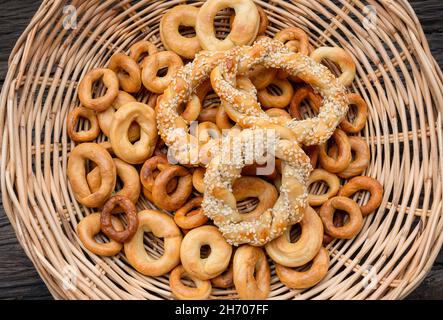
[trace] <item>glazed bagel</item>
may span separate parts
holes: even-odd
[[[330,261],[328,251],[322,247],[319,252],[313,260],[312,264],[308,270],[304,271],[297,271],[290,268],[285,267],[276,263],[275,267],[276,273],[281,282],[288,287],[292,289],[299,289],[299,290],[311,288],[320,282],[326,275],[328,271]]]
[[[369,165],[370,159],[370,152],[369,147],[364,139],[356,136],[347,136],[351,147],[351,150],[355,155],[348,167],[343,171],[339,172],[337,175],[342,178],[347,179],[357,176],[361,174],[366,170]],[[328,152],[331,157],[334,158],[337,156],[337,148],[334,144]]]
[[[143,60],[148,56],[152,55],[158,52],[158,50],[154,44],[148,41],[144,40],[145,41],[140,41],[135,43],[130,47],[129,51],[129,55],[135,62],[141,66],[143,64]]]
[[[112,103],[116,98],[118,94],[119,88],[119,80],[116,74],[112,70],[108,69],[93,69],[86,74],[82,79],[79,84],[78,89],[78,96],[82,105],[87,108],[100,112],[105,110],[110,107]],[[92,90],[94,83],[101,78],[103,85],[107,88],[106,93],[102,96],[95,98],[93,98]]]
[[[195,197],[186,203],[184,206],[177,210],[174,216],[174,220],[179,227],[183,229],[187,229],[187,230],[196,228],[205,224],[209,219],[204,215],[202,210],[200,206],[203,199],[202,197]]]
[[[191,194],[192,190],[192,176],[190,172],[182,166],[174,165],[175,166],[170,166],[161,171],[156,178],[152,190],[153,203],[163,209],[172,211],[178,209],[184,205]],[[168,193],[167,186],[173,178],[178,178],[178,183],[176,188],[173,193]]]
[[[179,5],[174,7],[164,14],[160,22],[160,35],[162,42],[166,49],[172,51],[181,56],[188,59],[193,59],[196,53],[202,50],[197,36],[193,37],[186,37],[181,35],[179,31],[180,26],[192,27],[195,28],[198,13],[199,9],[193,6],[187,5]]]
[[[278,193],[275,187],[271,184],[262,179],[255,177],[240,177],[233,183],[232,190],[234,196],[237,202],[242,201],[249,198],[258,198],[259,202],[255,209],[247,213],[242,213],[242,221],[248,221],[258,219],[262,213],[269,209],[273,207],[278,197]]]
[[[101,207],[104,203],[111,195],[114,190],[116,181],[116,168],[113,160],[110,154],[102,147],[95,143],[83,143],[76,146],[71,152],[68,159],[67,174],[76,200],[86,206],[92,208]],[[101,174],[101,183],[99,188],[95,192],[91,192],[86,179],[86,169],[85,162],[89,160],[95,163],[99,169]]]
[[[152,92],[160,94],[164,92],[176,74],[180,67],[182,67],[183,63],[180,57],[175,53],[171,51],[161,51],[147,57],[143,60],[142,67],[142,82],[146,89]],[[164,68],[168,68],[167,74],[161,77],[157,76],[158,71]]]
[[[203,4],[198,13],[195,29],[196,33],[201,45],[205,50],[214,51],[223,51],[228,50],[236,46],[251,44],[255,39],[258,33],[260,25],[260,16],[257,8],[253,1],[249,0],[208,0]],[[235,16],[230,33],[222,40],[217,39],[214,28],[214,21],[215,17],[219,11],[226,8],[232,8],[235,12]]]
[[[169,283],[172,293],[177,299],[184,300],[203,300],[208,298],[212,290],[211,281],[207,280],[201,280],[188,274],[181,264],[171,271],[169,278]],[[194,283],[196,287],[191,287],[184,284],[181,279],[185,277],[189,277]]]
[[[345,239],[351,239],[359,233],[363,225],[363,220],[362,213],[358,205],[354,200],[342,196],[338,196],[328,200],[328,201],[323,204],[319,212],[319,215],[323,223],[326,232],[334,238]],[[344,211],[348,214],[349,218],[343,226],[334,226],[334,214],[336,210],[340,210]]]
[[[137,102],[131,102],[125,104],[115,112],[111,127],[109,136],[112,147],[116,155],[121,159],[131,164],[137,164],[142,163],[153,154],[157,140],[157,131],[155,119],[155,112],[152,108],[145,104]],[[136,122],[140,127],[140,139],[134,143],[129,140],[128,133],[130,127],[133,122]]]
[[[103,256],[113,256],[119,253],[123,247],[122,244],[112,239],[111,238],[109,242],[103,243],[98,242],[95,240],[95,236],[100,233],[101,229],[100,220],[100,213],[92,213],[81,220],[77,226],[77,233],[80,240],[86,249],[90,251],[95,254]],[[117,217],[112,217],[112,223],[115,230],[120,231],[124,230],[124,226]]]
[[[125,242],[131,239],[134,235],[137,230],[138,226],[137,210],[133,202],[128,198],[121,195],[114,195],[108,200],[107,200],[102,209],[100,219],[101,229],[109,238],[121,243]],[[117,230],[112,222],[112,216],[113,212],[116,207],[118,207],[122,209],[125,215],[127,224],[127,228],[123,230]]]
[[[167,273],[180,263],[180,247],[182,240],[182,236],[180,230],[176,225],[171,217],[167,214],[152,210],[144,210],[138,213],[139,226],[136,233],[130,241],[124,244],[124,249],[128,262],[139,272],[147,276],[160,276]],[[163,255],[157,259],[152,258],[145,250],[143,242],[144,232],[152,232],[155,237],[159,238],[163,238],[164,243],[163,247],[164,251]]]
[[[110,134],[110,129],[113,121],[115,112],[122,106],[127,103],[132,102],[136,102],[136,99],[130,94],[123,91],[119,91],[118,95],[110,107],[104,111],[97,113],[98,122],[101,130],[108,138]],[[136,123],[131,123],[131,124],[128,130],[128,137],[130,141],[137,141],[140,137],[140,126]]]
[[[111,58],[109,62],[108,67],[110,70],[114,71],[118,78],[120,87],[126,92],[131,93],[137,93],[141,88],[141,70],[139,66],[136,61],[127,55],[123,53],[115,53]]]
[[[264,108],[278,108],[283,109],[289,105],[294,94],[293,88],[290,82],[286,79],[282,79],[274,78],[272,82],[271,82],[269,86],[274,86],[278,87],[282,94],[278,95],[273,94],[269,91],[269,87],[264,89],[258,90],[257,96],[259,101]]]
[[[99,136],[100,130],[96,114],[94,111],[81,106],[75,108],[68,114],[67,119],[67,132],[72,141],[79,142],[86,142],[94,140]],[[90,128],[87,130],[83,130],[77,131],[76,128],[80,117],[84,118],[88,120],[90,124]]]
[[[183,239],[180,250],[180,256],[182,264],[188,274],[201,280],[208,280],[221,274],[228,267],[232,252],[232,248],[226,241],[216,227],[212,226],[203,226],[190,230]],[[201,257],[200,251],[202,246],[205,245],[210,246],[210,252],[208,257],[203,259]]]
[[[336,158],[331,157],[328,153],[327,148],[327,142],[319,146],[319,157],[321,166],[328,171],[332,173],[338,173],[343,171],[348,168],[352,160],[351,146],[348,137],[345,132],[337,128],[332,137],[332,138],[337,146],[338,150],[336,154]]]
[[[301,234],[299,239],[293,243],[290,240],[290,228],[288,228],[282,236],[269,243],[265,246],[266,251],[271,258],[277,263],[287,267],[296,267],[304,265],[313,259],[317,254],[322,246],[323,236],[323,226],[321,220],[313,208],[309,207],[305,211],[304,216],[300,223],[301,229]]]
[[[320,62],[324,59],[328,59],[337,64],[341,68],[342,73],[338,79],[343,86],[347,86],[351,85],[355,78],[356,72],[356,67],[354,62],[351,56],[344,49],[337,47],[320,47],[315,50],[311,53],[310,57],[317,62]]]
[[[324,203],[329,199],[337,194],[339,190],[340,186],[340,179],[334,174],[322,169],[316,169],[312,171],[308,181],[308,185],[312,184],[319,181],[323,181],[327,183],[328,187],[328,191],[325,193],[320,195],[312,194],[308,194],[308,204],[311,206],[320,206]]]
[[[308,158],[297,144],[288,140],[272,140],[265,135],[260,139],[253,138],[258,136],[259,130],[246,130],[240,131],[232,129],[223,140],[221,145],[226,147],[217,153],[208,165],[204,179],[205,185],[204,201],[202,207],[206,215],[213,220],[229,243],[236,244],[248,243],[260,246],[281,235],[288,225],[298,222],[302,218],[306,203],[307,194],[306,183],[311,167]],[[280,189],[280,194],[274,206],[256,217],[251,216],[246,219],[237,209],[237,201],[232,191],[232,187],[235,181],[240,175],[242,169],[245,165],[245,159],[250,155],[246,149],[251,140],[256,142],[256,147],[264,151],[271,145],[275,145],[275,156],[282,159],[282,185]]]
[[[371,196],[368,202],[360,207],[362,215],[364,217],[375,211],[380,205],[382,201],[383,197],[383,186],[376,180],[370,177],[364,176],[359,176],[353,178],[346,183],[340,190],[338,194],[340,196],[346,197],[350,197],[358,191],[363,190],[369,191]]]
[[[265,299],[269,296],[270,288],[270,269],[265,254],[261,248],[246,245],[242,245],[236,250],[233,261],[233,280],[240,299],[253,300],[260,300]]]

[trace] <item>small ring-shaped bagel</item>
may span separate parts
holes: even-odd
[[[148,41],[144,40],[145,41],[140,41],[132,45],[129,50],[129,55],[135,62],[141,66],[143,63],[144,58],[145,58],[158,52],[158,50],[154,44]]]
[[[114,117],[115,111],[119,109],[123,105],[130,102],[136,102],[136,99],[130,94],[120,90],[117,97],[109,108],[102,112],[98,112],[97,115],[98,121],[101,130],[108,138],[110,134],[110,130]],[[128,131],[128,137],[130,141],[137,141],[140,137],[140,128],[137,123],[132,123]]]
[[[101,225],[101,229],[109,238],[121,243],[123,243],[131,239],[137,231],[138,225],[137,211],[135,206],[133,202],[128,198],[120,195],[113,195],[105,204],[102,209],[100,221]],[[114,209],[117,207],[122,208],[126,218],[127,225],[127,229],[119,231],[115,229],[111,219]]]
[[[109,108],[118,95],[119,87],[119,80],[116,74],[112,70],[108,69],[93,69],[86,74],[80,82],[78,89],[78,95],[81,103],[84,107],[98,111],[103,111]],[[93,99],[93,92],[92,94],[93,86],[94,82],[102,78],[103,85],[107,88],[106,93],[102,96]]]
[[[290,236],[291,228],[288,227],[283,235],[269,243],[265,247],[266,251],[271,258],[277,263],[287,267],[298,267],[306,264],[316,256],[322,245],[323,237],[323,226],[321,221],[314,209],[308,206],[302,220],[300,223],[301,229],[301,234],[299,239],[293,243],[290,240]]]
[[[203,199],[202,197],[195,197],[186,203],[184,206],[177,210],[174,216],[174,220],[179,227],[183,229],[193,229],[203,225],[209,220],[204,214],[200,206]]]
[[[140,184],[137,169],[133,166],[117,158],[113,158],[114,163],[116,167],[116,171],[117,175],[123,183],[123,187],[115,194],[120,195],[128,198],[135,204],[136,204],[140,195]],[[92,192],[96,192],[100,188],[101,182],[101,173],[99,167],[95,167],[93,170],[88,173],[86,177],[89,186]],[[116,212],[122,212],[117,210]]]
[[[334,174],[328,172],[328,171],[321,169],[316,169],[312,171],[308,181],[308,186],[314,183],[319,181],[323,181],[327,183],[328,187],[328,191],[325,193],[320,195],[312,194],[308,194],[308,202],[310,206],[320,206],[324,203],[329,199],[337,194],[339,190],[340,186],[340,179]]]
[[[117,110],[114,115],[114,119],[112,123],[109,137],[115,154],[122,160],[132,164],[137,164],[142,163],[153,154],[157,140],[157,128],[155,111],[152,108],[145,104],[137,102],[132,102],[124,105]],[[130,127],[133,122],[136,122],[140,127],[140,139],[134,143],[129,140],[128,133]]]
[[[96,114],[93,110],[85,108],[81,106],[77,107],[70,112],[67,117],[67,132],[72,141],[79,142],[86,142],[91,141],[97,138],[100,132],[98,121]],[[87,130],[83,130],[77,131],[76,128],[80,117],[85,118],[89,121],[91,127]]]
[[[248,73],[247,75],[257,90],[265,89],[266,87],[270,85],[277,75],[278,69],[274,68],[267,68],[262,65],[257,65],[251,69]]]
[[[364,217],[375,211],[380,205],[382,201],[383,197],[383,186],[376,180],[370,177],[366,176],[359,176],[353,178],[346,183],[340,190],[338,194],[340,196],[346,197],[350,197],[358,191],[362,190],[366,190],[370,192],[370,198],[368,202],[364,205],[360,207],[361,212]]]
[[[171,291],[176,298],[180,300],[203,300],[208,298],[211,292],[212,288],[211,281],[207,280],[201,280],[188,274],[181,264],[171,271],[169,278],[169,283]],[[184,284],[181,280],[184,277],[189,277],[194,283],[196,287],[191,287]]]
[[[226,241],[217,228],[213,226],[205,226],[207,225],[190,230],[183,239],[180,250],[180,256],[182,264],[185,269],[190,275],[202,280],[208,280],[217,276],[222,273],[228,267],[232,252],[232,247]],[[211,250],[207,258],[201,259],[201,247],[206,245],[209,246]]]
[[[313,91],[312,87],[308,86],[304,86],[297,89],[294,94],[291,100],[289,109],[290,115],[294,118],[298,120],[304,120],[300,110],[303,101],[307,100],[308,104],[314,111],[318,113],[321,106],[322,100],[321,96],[320,96]]]
[[[208,0],[203,4],[198,13],[195,30],[201,45],[205,50],[214,51],[223,51],[228,50],[236,46],[251,44],[257,36],[260,25],[260,16],[257,8],[253,1],[247,0]],[[232,8],[235,12],[235,16],[230,33],[222,40],[217,39],[214,28],[214,20],[217,13],[226,8]]]
[[[332,136],[332,138],[337,146],[338,150],[337,158],[333,158],[328,154],[327,147],[327,142],[319,146],[319,153],[320,163],[323,168],[328,171],[332,173],[338,173],[344,171],[350,164],[352,160],[351,146],[348,137],[345,132],[337,128]]]
[[[320,63],[324,59],[328,59],[337,64],[340,68],[342,73],[338,79],[342,84],[342,85],[347,87],[351,85],[355,78],[356,72],[356,66],[350,54],[343,49],[338,47],[320,47],[313,51],[310,56],[313,60]]]
[[[358,94],[353,93],[348,95],[349,105],[355,105],[357,108],[357,115],[355,119],[352,123],[345,118],[340,125],[340,128],[344,131],[349,134],[355,134],[361,131],[365,127],[368,115],[368,107],[364,99]]]
[[[243,245],[236,250],[233,261],[233,280],[240,299],[247,300],[264,300],[269,296],[270,288],[270,269],[264,251],[260,248],[247,245]]]
[[[231,256],[231,262],[226,270],[215,278],[211,279],[211,282],[214,287],[223,288],[225,289],[230,288],[234,286],[233,277],[233,266],[232,259],[233,259]]]
[[[123,53],[115,53],[111,58],[108,65],[109,69],[115,72],[119,80],[119,84],[122,89],[126,92],[131,93],[136,93],[140,90],[141,86],[141,70],[138,64],[130,57]]]
[[[206,169],[201,167],[199,167],[194,170],[192,178],[193,185],[194,187],[198,192],[203,194],[205,189],[204,180],[204,176]]]
[[[77,232],[78,236],[84,247],[93,253],[102,256],[113,256],[119,253],[124,245],[112,239],[108,242],[104,243],[100,243],[96,241],[94,237],[101,232],[100,219],[100,213],[92,213],[81,220],[77,226]],[[116,231],[120,231],[124,230],[124,226],[118,218],[112,216],[112,223]]]
[[[140,171],[140,181],[144,188],[145,188],[151,192],[154,185],[156,176],[155,173],[158,170],[164,169],[168,167],[169,163],[165,155],[159,155],[148,159],[144,163]]]
[[[111,195],[114,190],[116,182],[116,168],[113,160],[110,154],[102,147],[95,143],[83,143],[76,146],[71,152],[68,159],[67,174],[76,200],[82,204],[90,208],[101,207],[104,203]],[[88,159],[93,162],[98,166],[101,173],[101,184],[97,191],[91,192],[86,179],[86,168],[85,163]]]
[[[351,151],[355,155],[348,167],[343,171],[338,173],[337,175],[342,178],[347,179],[357,176],[361,174],[366,170],[369,165],[370,159],[370,151],[368,145],[364,139],[356,136],[348,136],[349,142],[351,147]],[[334,144],[328,152],[331,157],[335,158],[337,154],[337,148]]]
[[[147,276],[160,276],[168,273],[176,266],[180,263],[180,247],[182,240],[182,236],[180,230],[176,225],[171,217],[167,214],[152,210],[144,210],[138,213],[139,226],[136,233],[131,240],[124,243],[124,251],[129,263],[139,272]],[[144,232],[152,232],[156,238],[163,238],[164,244],[163,246],[164,250],[162,256],[158,259],[151,257],[146,251],[144,245]]]
[[[166,168],[159,173],[155,180],[152,190],[152,195],[155,205],[163,209],[171,211],[177,210],[184,205],[191,194],[192,190],[192,176],[187,169],[181,166],[174,165]],[[167,193],[167,187],[171,180],[178,177],[178,183],[177,187],[173,193]]]
[[[290,82],[286,79],[282,79],[274,78],[270,85],[264,89],[258,90],[257,95],[259,101],[264,108],[278,108],[283,109],[289,105],[294,94],[294,90]],[[282,93],[279,95],[275,95],[269,92],[269,86],[273,86],[277,86]]]
[[[281,117],[287,119],[289,122],[292,118],[291,115],[285,110],[284,109],[276,108],[272,108],[265,111],[268,116],[272,118],[273,117]]]
[[[356,202],[348,197],[338,196],[328,200],[328,201],[324,203],[320,209],[319,214],[324,226],[325,232],[335,238],[344,239],[351,239],[359,233],[363,225],[363,217],[360,208]],[[336,210],[340,210],[344,211],[348,214],[349,218],[343,226],[335,226],[334,221],[334,214]]]
[[[299,271],[288,268],[281,265],[277,264],[275,266],[276,273],[281,282],[288,287],[292,289],[307,289],[312,287],[319,283],[326,275],[328,271],[330,261],[328,251],[322,247],[319,252],[313,260],[312,264],[308,270],[304,271]]]
[[[199,9],[193,6],[187,5],[179,5],[174,7],[164,14],[160,22],[160,34],[161,40],[166,50],[170,50],[183,57],[189,59],[193,59],[196,53],[202,50],[197,36],[189,37],[182,36],[179,31],[179,26],[191,27],[195,28],[195,26]]]
[[[183,63],[180,57],[175,53],[171,51],[162,51],[149,56],[144,59],[142,65],[142,82],[145,87],[150,91],[155,93],[162,94],[168,86],[179,69],[179,68],[183,66]],[[158,71],[167,67],[168,69],[167,74],[161,77],[157,76]]]

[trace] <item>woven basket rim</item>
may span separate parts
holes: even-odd
[[[265,9],[270,19],[269,35],[289,25],[298,25],[310,34],[312,45],[338,45],[344,47],[358,61],[356,81],[352,89],[361,93],[370,106],[370,120],[363,133],[373,152],[368,174],[383,182],[386,191],[381,208],[372,216],[366,219],[362,232],[354,240],[334,242],[327,247],[331,257],[331,266],[327,277],[317,286],[305,291],[290,290],[280,283],[273,272],[270,299],[352,299],[400,299],[406,296],[419,285],[431,268],[443,244],[443,178],[441,173],[443,168],[443,78],[441,70],[433,57],[419,21],[408,1],[369,0],[365,1],[258,0],[254,1]],[[78,103],[76,92],[77,81],[90,69],[104,64],[114,52],[128,49],[136,40],[149,39],[161,47],[158,31],[159,18],[164,11],[184,1],[142,0],[138,2],[110,0],[102,2],[75,0],[58,1],[44,0],[11,52],[8,70],[0,96],[0,178],[3,206],[20,243],[55,299],[172,299],[166,277],[150,278],[139,274],[117,258],[100,258],[84,251],[76,240],[75,227],[80,217],[87,212],[74,199],[65,174],[67,156],[73,145],[67,137],[65,123],[67,112]],[[68,4],[76,9],[76,29],[62,27],[70,17]],[[233,291],[214,289],[210,298],[236,298]],[[153,207],[148,202],[141,202],[143,207]],[[373,18],[377,29],[371,30]],[[153,253],[159,245],[153,242]],[[197,5],[202,1],[187,1]],[[357,201],[365,201],[367,197],[363,196]]]

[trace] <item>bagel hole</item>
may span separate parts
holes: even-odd
[[[208,258],[211,252],[211,247],[208,245],[204,245],[200,247],[200,257],[201,259],[205,259]]]
[[[281,96],[283,94],[283,90],[278,86],[274,84],[270,84],[267,88],[266,86],[266,91],[270,94],[274,96]]]
[[[293,224],[290,228],[289,237],[290,242],[293,243],[297,242],[300,238],[302,229],[299,223],[298,223],[294,225]]]
[[[334,213],[333,218],[333,223],[335,227],[341,227],[345,225],[349,220],[349,214],[346,212],[342,210],[337,209]]]
[[[213,22],[214,26],[215,34],[216,38],[220,40],[224,40],[230,32],[231,30],[230,19],[231,21],[231,16],[235,15],[235,11],[233,9],[229,8],[225,8],[217,12]]]
[[[180,25],[178,30],[181,36],[188,38],[192,38],[196,36],[195,28],[193,27]]]
[[[348,114],[347,112],[346,118],[348,121],[349,122],[352,124],[354,123],[357,117],[358,113],[358,109],[356,105],[354,104],[350,104],[349,107]]]
[[[158,259],[163,255],[164,251],[164,238],[158,238],[151,232],[145,232],[144,235],[143,240],[143,244],[146,251],[148,255],[154,259]]]
[[[105,88],[103,84],[103,76],[101,76],[96,80],[92,83],[91,92],[93,100],[103,95],[104,93]]]
[[[166,76],[166,75],[168,71],[168,67],[162,67],[164,68],[160,68],[157,72],[156,76],[160,78]]]
[[[186,286],[192,288],[197,288],[196,284],[195,283],[189,276],[187,273],[184,273],[181,278],[180,281]]]
[[[334,63],[334,62],[327,58],[324,58],[321,63],[327,67],[328,67],[331,72],[337,77],[339,77],[341,74],[340,68],[339,68],[338,64]]]
[[[90,130],[92,126],[90,121],[88,118],[81,116],[79,116],[77,124],[77,131],[86,131]]]
[[[220,98],[215,92],[211,90],[205,97],[203,101],[202,107],[206,109],[207,108],[216,107],[220,106],[221,102]]]
[[[329,190],[329,186],[325,181],[321,180],[311,183],[308,187],[308,193],[310,194],[319,195],[326,194]]]
[[[237,202],[237,208],[240,214],[246,214],[251,212],[256,209],[259,203],[260,202],[258,198],[254,197],[249,197],[247,198]]]

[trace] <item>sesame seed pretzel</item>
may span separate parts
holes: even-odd
[[[226,54],[227,58],[221,61],[211,74],[211,81],[215,92],[230,104],[227,108],[228,115],[236,114],[233,120],[243,127],[248,128],[259,126],[263,127],[272,123],[282,125],[294,132],[296,137],[296,141],[305,145],[314,145],[323,143],[329,139],[338,125],[344,118],[348,110],[348,103],[343,84],[324,66],[307,56],[289,51],[280,41],[262,37],[251,47],[244,46],[233,49],[230,54]],[[312,86],[323,98],[322,104],[317,117],[300,121],[292,119],[291,121],[277,117],[271,118],[263,111],[255,96],[235,88],[236,75],[244,73],[246,68],[251,68],[258,64],[269,68],[276,67],[282,69],[291,75],[300,77],[304,81]]]
[[[204,177],[205,187],[204,199],[202,203],[202,207],[205,214],[212,219],[229,243],[236,245],[247,243],[257,246],[265,244],[281,235],[289,225],[299,222],[302,218],[307,201],[307,181],[311,168],[309,157],[303,151],[297,143],[290,140],[264,135],[260,138],[257,134],[258,130],[244,130],[232,129],[222,140],[221,147],[215,154],[208,166]],[[237,202],[234,195],[233,184],[241,175],[242,168],[247,164],[251,141],[255,143],[255,152],[263,152],[253,156],[262,156],[266,151],[268,156],[275,157],[282,160],[282,182],[279,196],[272,208],[268,208],[260,216],[249,216],[240,214],[237,208]],[[270,146],[273,142],[275,147],[275,153]]]

